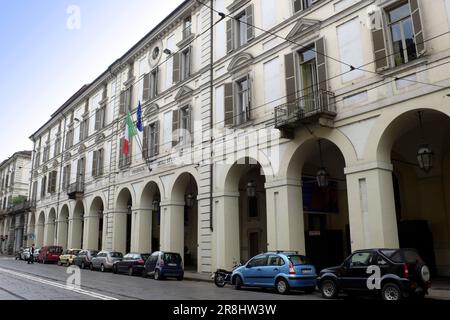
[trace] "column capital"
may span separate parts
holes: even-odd
[[[165,201],[161,201],[160,204],[161,207],[176,206],[180,206],[184,207],[185,206],[185,202],[183,201],[179,201],[167,200]]]
[[[277,188],[285,186],[298,187],[302,187],[302,183],[301,180],[288,178],[284,178],[286,179],[281,179],[275,180],[265,183],[265,188],[268,189]]]
[[[241,195],[240,194],[239,192],[234,192],[223,191],[219,192],[213,193],[213,198],[226,197],[235,198],[237,198]]]
[[[153,211],[153,208],[139,207],[137,208],[132,208],[132,211]]]
[[[393,171],[393,165],[389,163],[380,161],[375,161],[373,162],[369,162],[344,168],[344,172],[346,175],[360,173],[375,170],[383,170],[391,172]]]

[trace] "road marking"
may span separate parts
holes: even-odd
[[[12,275],[40,283],[74,292],[85,295],[102,300],[119,300],[119,299],[109,296],[94,292],[71,286],[65,285],[52,281],[45,280],[41,278],[25,274],[10,270],[6,269],[0,268],[0,272],[6,273]]]

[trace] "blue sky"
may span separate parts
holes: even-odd
[[[0,162],[20,150],[31,150],[32,145],[28,137],[49,119],[50,115],[84,84],[91,82],[113,62],[122,55],[180,4],[182,0],[63,0],[0,0],[0,39],[1,43],[0,58],[0,145]],[[80,29],[71,30],[66,26],[70,15],[67,11],[73,4],[80,9]]]

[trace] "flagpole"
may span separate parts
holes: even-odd
[[[143,129],[142,126],[142,115],[141,104],[139,100],[138,107],[138,118],[136,122],[134,123],[137,130],[137,133],[142,132],[144,132],[139,129]],[[141,153],[148,168],[149,172],[152,172],[152,169],[148,160],[143,154],[143,148],[142,143],[139,138],[139,134],[136,134],[136,139],[140,148],[141,152]],[[139,127],[138,125],[139,122]]]

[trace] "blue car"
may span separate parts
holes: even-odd
[[[285,252],[277,251],[260,254],[251,259],[244,265],[234,270],[232,276],[232,283],[238,291],[243,286],[251,287],[270,288],[275,288],[278,293],[283,294],[287,294],[290,289],[300,289],[308,293],[315,292],[317,275],[315,267],[313,266],[308,258],[295,252]]]

